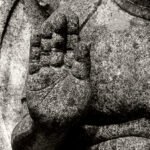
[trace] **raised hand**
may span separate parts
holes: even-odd
[[[67,123],[77,123],[81,117],[84,113],[91,95],[89,76],[90,76],[90,47],[84,43],[79,40],[79,24],[78,17],[71,11],[66,14],[66,15],[61,12],[56,11],[44,22],[41,33],[33,36],[31,40],[31,48],[29,69],[29,73],[27,81],[27,100],[29,111],[33,120],[34,120],[51,128],[64,126],[65,125],[70,125]]]
[[[14,131],[12,141],[13,145],[18,145],[15,143],[19,143],[29,137],[25,135],[31,135],[35,127],[33,124],[36,124],[44,126],[49,129],[49,131],[57,132],[62,129],[63,130],[68,128],[79,124],[82,122],[82,118],[86,113],[86,109],[89,101],[91,97],[90,76],[90,45],[80,41],[79,36],[79,20],[75,13],[70,10],[63,12],[58,10],[52,14],[43,24],[40,31],[32,36],[31,39],[30,57],[28,77],[26,83],[26,96],[28,108],[31,116],[24,119],[19,123],[16,127]],[[28,123],[28,119],[31,123],[30,126],[23,130],[21,130],[26,132],[19,132],[21,128],[24,128],[23,125],[24,120]],[[17,146],[13,146],[17,150]],[[31,121],[33,118],[33,123]]]

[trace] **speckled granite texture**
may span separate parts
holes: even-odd
[[[12,146],[13,150],[59,150],[63,149],[70,150],[146,150],[150,149],[150,136],[149,131],[150,124],[149,119],[150,107],[150,103],[149,99],[150,95],[150,71],[149,67],[150,63],[150,31],[150,4],[149,0],[66,0],[62,1],[40,0],[28,0],[18,2],[15,12],[11,18],[6,31],[2,41],[1,58],[1,79],[2,90],[1,94],[2,104],[2,120],[6,125],[1,127],[7,127],[5,134],[1,139],[6,139],[8,148],[2,148],[10,150],[10,135],[12,132]],[[5,22],[2,22],[2,32],[4,27]],[[22,101],[20,101],[24,89],[24,93]],[[15,97],[12,93],[17,92]],[[26,82],[26,88],[23,87]]]

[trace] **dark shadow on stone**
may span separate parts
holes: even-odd
[[[68,132],[63,141],[62,144],[57,147],[56,150],[63,150],[61,149],[68,150],[88,150],[88,148],[90,144],[90,142],[87,134],[83,128],[81,127],[76,127],[78,128],[73,128]]]

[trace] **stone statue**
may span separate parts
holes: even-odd
[[[81,14],[78,12],[82,7],[78,10],[73,7],[76,5],[84,5],[84,1],[76,1],[71,5],[68,1],[68,5],[59,6],[44,22],[39,30],[32,34],[30,45],[30,53],[28,75],[26,82],[26,101],[29,112],[24,117],[16,126],[12,134],[12,146],[13,150],[54,150],[67,149],[75,150],[120,149],[129,149],[146,150],[150,149],[150,123],[149,119],[150,111],[150,50],[150,21],[150,1],[146,0],[142,1],[138,0],[107,0],[105,1],[97,1],[95,9],[88,14]],[[39,1],[42,6],[46,7],[48,6]],[[120,145],[121,141],[126,144]],[[87,19],[82,18],[86,15]]]

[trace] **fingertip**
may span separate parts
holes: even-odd
[[[67,12],[66,16],[67,20],[67,33],[70,34],[74,34],[78,35],[79,33],[79,18],[73,11],[69,9]]]
[[[31,48],[32,46],[39,47],[41,42],[41,36],[39,32],[37,31],[35,31],[34,34],[31,35],[30,40],[30,44]]]
[[[80,42],[78,45],[77,49],[74,51],[75,55],[75,60],[81,62],[90,61],[90,54],[91,44],[83,42]]]
[[[64,53],[62,52],[56,52],[52,51],[50,55],[50,65],[54,67],[61,67],[64,63]]]
[[[37,60],[37,62],[40,58],[40,48],[38,47],[31,47],[30,50],[30,62]]]
[[[45,22],[44,22],[42,26],[43,34],[48,34],[49,37],[53,32],[60,34],[64,34],[64,33],[67,29],[67,23],[66,16],[64,14],[57,11],[53,13],[52,14]]]
[[[84,80],[88,78],[89,78],[90,74],[90,63],[88,63],[78,62],[74,60],[71,71],[73,76],[74,76],[79,79]]]

